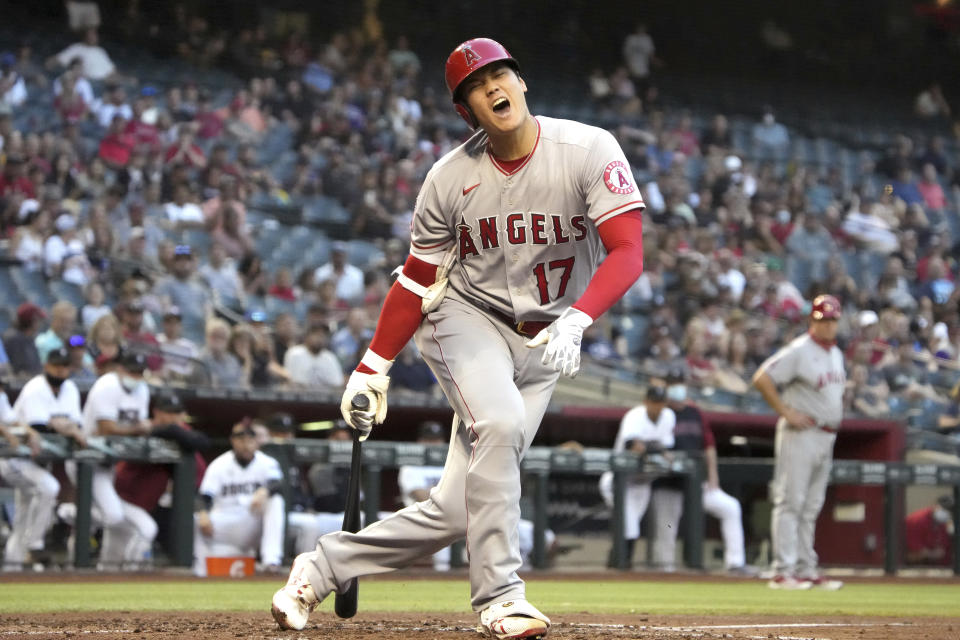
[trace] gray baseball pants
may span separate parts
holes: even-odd
[[[427,500],[408,507],[355,533],[335,532],[319,537],[316,550],[299,557],[317,597],[345,589],[353,578],[400,569],[466,536],[473,609],[478,612],[498,602],[525,598],[525,584],[516,573],[522,564],[519,546],[521,475],[520,463],[541,422],[559,374],[541,364],[542,348],[530,349],[523,344],[529,339],[449,291],[439,307],[428,315],[415,334],[416,343],[457,415],[441,480]]]
[[[817,427],[801,430],[789,428],[781,417],[776,426],[774,477],[771,486],[771,497],[773,505],[771,530],[774,555],[773,568],[776,574],[788,577],[809,578],[818,576],[818,557],[814,549],[815,524],[824,502],[832,466],[832,454],[836,435],[822,431]]]

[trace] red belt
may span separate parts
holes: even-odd
[[[838,431],[838,429],[832,427],[826,426],[820,426],[819,429],[824,432],[829,433],[836,434]]]
[[[497,310],[488,307],[485,310],[493,316],[514,330],[518,334],[529,337],[534,337],[542,330],[552,323],[549,321],[522,321],[518,323],[512,318]]]

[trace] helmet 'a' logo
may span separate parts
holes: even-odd
[[[462,50],[464,56],[464,60],[467,67],[471,67],[475,64],[481,59],[479,55],[475,52],[474,52],[470,46],[464,46]]]

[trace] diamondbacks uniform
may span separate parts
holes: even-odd
[[[249,554],[258,548],[262,563],[268,565],[280,565],[283,553],[284,502],[281,494],[270,496],[261,515],[250,510],[254,493],[259,489],[283,480],[283,473],[278,461],[258,450],[246,466],[239,463],[233,451],[228,451],[215,458],[208,466],[199,490],[200,495],[209,496],[212,502],[209,513],[213,528],[212,537],[203,536],[195,526],[194,545],[194,573],[201,576],[206,575],[206,557],[211,556],[225,556]]]
[[[676,423],[676,416],[673,410],[664,406],[655,422],[649,417],[645,406],[641,405],[629,410],[622,419],[613,449],[614,453],[627,450],[627,442],[634,440],[657,443],[665,449],[674,447],[674,430]],[[640,523],[643,518],[651,498],[651,480],[640,475],[627,482],[624,506],[624,535],[628,541],[637,539],[640,534]],[[608,471],[602,474],[600,481],[600,492],[608,506],[613,506],[613,473]]]
[[[38,551],[44,549],[44,537],[52,521],[60,484],[52,474],[43,467],[28,459],[0,459],[0,476],[16,490],[14,517],[11,535],[6,542],[4,560],[5,564],[16,565],[26,562],[28,551]],[[66,380],[59,386],[59,391],[56,395],[44,375],[40,374],[29,380],[24,386],[12,408],[5,393],[0,393],[0,422],[30,425],[40,432],[52,432],[47,425],[52,417],[66,417],[79,424],[81,417],[79,391],[73,382]]]
[[[609,132],[580,123],[537,116],[538,138],[532,151],[520,165],[506,167],[488,151],[488,136],[482,129],[435,164],[419,192],[412,223],[410,256],[437,266],[453,251],[447,292],[437,308],[427,313],[413,337],[458,417],[442,477],[429,500],[411,505],[355,534],[335,533],[322,537],[304,570],[317,594],[339,589],[355,576],[381,573],[409,564],[466,536],[470,557],[471,602],[477,612],[493,604],[524,598],[524,583],[516,573],[523,563],[519,542],[521,477],[520,462],[536,433],[558,378],[558,371],[542,362],[542,351],[524,345],[582,297],[604,251],[597,226],[644,205],[622,150]]]
[[[702,495],[702,503],[705,512],[719,520],[724,547],[724,564],[727,569],[743,567],[745,563],[744,537],[741,506],[739,501],[718,487],[711,488],[704,481]],[[674,451],[701,452],[716,445],[712,430],[697,407],[688,404],[675,412],[676,418]],[[670,487],[663,490],[672,492],[666,498],[669,503],[666,509],[660,511],[659,504],[655,504],[656,514],[657,539],[669,546],[666,555],[672,558],[682,511],[683,496],[680,488]],[[654,488],[655,501],[659,488]]]
[[[110,466],[101,466],[94,469],[93,478],[93,503],[96,510],[97,519],[104,529],[104,534],[100,562],[110,565],[143,562],[150,550],[157,533],[157,525],[151,516],[143,509],[120,498],[114,485],[114,469]],[[87,437],[99,435],[98,421],[109,421],[124,425],[147,419],[149,414],[150,391],[146,383],[142,382],[131,391],[125,390],[117,373],[111,372],[99,377],[89,391],[83,412],[82,429]],[[67,466],[69,473],[75,474],[75,463]]]
[[[773,506],[772,535],[774,550],[774,570],[778,575],[803,579],[817,577],[818,557],[814,549],[815,523],[823,504],[832,466],[832,453],[837,431],[842,418],[843,394],[846,380],[843,354],[837,346],[822,346],[807,333],[796,338],[776,352],[761,365],[760,371],[766,373],[780,389],[784,404],[811,416],[817,425],[806,429],[792,429],[782,417],[778,420],[776,428],[774,477],[771,486]]]

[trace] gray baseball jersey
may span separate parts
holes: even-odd
[[[803,334],[784,346],[762,364],[760,369],[768,374],[778,387],[782,387],[782,397],[786,404],[813,417],[819,426],[837,427],[842,419],[843,396],[846,379],[842,352],[835,345],[827,348],[819,344],[808,334]]]
[[[471,602],[476,612],[501,602],[525,599],[525,585],[516,573],[522,564],[519,533],[521,480],[520,461],[536,434],[559,374],[541,361],[542,350],[524,347],[534,333],[522,333],[503,317],[520,322],[553,320],[582,296],[604,251],[596,226],[616,216],[644,206],[625,158],[614,137],[604,130],[574,122],[537,116],[538,138],[530,155],[510,172],[488,152],[488,137],[482,130],[436,163],[427,176],[419,194],[411,226],[411,256],[439,266],[450,250],[456,251],[445,298],[424,319],[413,338],[459,419],[441,479],[428,498],[353,534],[339,531],[319,538],[317,552],[307,556],[306,574],[318,595],[341,589],[354,577],[392,570],[435,552],[465,536],[470,557]]]
[[[817,427],[802,429],[791,428],[782,417],[778,422],[775,443],[775,466],[771,489],[772,508],[771,521],[774,572],[779,577],[805,579],[819,577],[818,558],[814,549],[816,520],[824,502],[832,465],[832,454],[836,430],[842,419],[843,394],[845,383],[844,358],[837,346],[821,346],[808,334],[803,334],[783,347],[760,366],[781,389],[783,402],[815,419]]]
[[[431,264],[440,264],[445,251],[456,244],[457,258],[449,273],[449,285],[467,298],[519,320],[552,320],[578,299],[586,287],[603,253],[599,236],[587,230],[619,214],[645,206],[622,151],[613,136],[602,129],[567,120],[538,117],[539,138],[526,162],[510,174],[489,154],[486,133],[480,132],[435,164],[427,176],[416,203],[411,234],[411,254]]]

